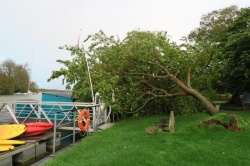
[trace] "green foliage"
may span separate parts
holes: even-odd
[[[9,84],[8,78],[4,73],[0,72],[0,82],[1,80],[0,89],[0,94],[2,95],[13,94],[13,90],[12,89],[11,84]]]
[[[249,79],[250,77],[250,48],[249,44],[250,40],[250,8],[242,8],[238,13],[234,21],[227,30],[225,37],[221,41],[220,46],[218,50],[218,59],[223,62],[223,68],[219,71],[224,73],[221,77],[224,82],[227,82],[231,93],[239,94],[245,91],[250,91],[249,85],[250,83]]]
[[[231,92],[230,89],[235,88],[234,84],[245,87],[250,83],[247,81],[248,75],[248,45],[246,44],[248,41],[248,19],[247,9],[238,12],[237,6],[232,6],[222,9],[213,11],[205,15],[201,18],[200,27],[191,32],[184,40],[187,42],[180,47],[175,44],[170,42],[166,32],[157,32],[141,31],[137,30],[128,32],[126,38],[121,41],[119,37],[107,36],[102,30],[93,35],[89,35],[84,42],[91,42],[87,50],[69,46],[64,47],[70,51],[73,57],[72,61],[57,60],[66,67],[58,71],[53,71],[49,80],[63,76],[66,83],[67,89],[73,87],[73,96],[81,101],[87,101],[91,100],[90,95],[87,67],[85,57],[89,57],[88,61],[90,65],[90,69],[94,91],[99,92],[106,105],[112,105],[113,111],[130,113],[134,113],[140,110],[140,113],[145,114],[168,112],[173,108],[172,103],[167,98],[176,98],[175,106],[180,110],[179,113],[186,114],[203,111],[204,106],[191,99],[185,100],[175,96],[186,96],[185,91],[174,83],[168,76],[173,75],[189,87],[195,89],[210,100],[216,99],[216,92]],[[190,79],[187,73],[191,67]],[[115,94],[115,103],[112,98],[112,94]],[[234,58],[236,53],[241,59]],[[245,79],[241,79],[243,74]],[[238,80],[241,80],[240,85]]]
[[[91,76],[93,84],[94,92],[99,92],[106,105],[112,105],[112,110],[118,112],[134,113],[140,110],[140,114],[148,114],[165,113],[170,112],[172,106],[170,101],[165,98],[173,98],[177,96],[186,95],[181,88],[168,78],[169,75],[175,75],[181,80],[187,80],[187,71],[192,65],[192,85],[201,91],[210,90],[211,82],[203,72],[204,68],[200,63],[201,55],[199,58],[182,50],[174,43],[169,42],[166,32],[132,31],[127,34],[126,38],[122,41],[118,38],[107,36],[101,31],[93,35],[91,35],[84,41],[91,43],[87,50],[69,46],[63,47],[67,50],[71,51],[72,61],[66,61],[60,60],[56,61],[66,66],[58,71],[53,71],[49,80],[63,76],[68,88],[73,87],[73,96],[80,101],[88,101],[90,94],[86,62],[86,56],[89,57],[88,61],[89,63]],[[187,112],[190,111],[193,103],[191,103]],[[115,103],[112,97],[113,93],[115,96]],[[177,101],[176,105],[183,105]]]
[[[0,94],[5,95],[11,95],[11,94],[19,92],[23,93],[27,93],[29,86],[29,82],[31,82],[31,86],[32,85],[30,90],[32,90],[32,92],[36,92],[38,91],[38,87],[35,82],[32,82],[30,80],[29,72],[30,70],[28,64],[20,65],[21,64],[16,64],[13,60],[9,59],[8,59],[4,61],[3,61],[0,66],[0,82],[1,80],[0,89]]]
[[[183,98],[177,98],[176,97],[175,102],[179,103],[175,105],[178,107],[176,108],[177,112],[177,113],[186,115],[189,114],[197,113],[203,111],[204,111],[204,107],[199,103],[201,102],[199,102],[192,97],[187,97]]]
[[[227,30],[232,24],[237,16],[238,8],[237,6],[231,6],[223,9],[215,10],[207,14],[203,15],[200,22],[200,26],[191,32],[185,39],[183,40],[187,42],[184,45],[188,52],[190,52],[194,57],[199,59],[200,71],[198,72],[204,72],[205,77],[203,81],[209,81],[209,84],[218,92],[223,93],[227,92],[229,84],[220,77],[224,75],[224,71],[219,70],[224,67],[224,59],[222,58],[218,59],[218,55],[217,54],[221,51],[218,51],[219,43],[220,45],[222,39],[224,39],[227,34]]]
[[[192,85],[196,86],[202,90],[208,89],[210,82],[206,80],[206,77],[202,75],[200,66],[196,64],[200,60],[183,51],[174,43],[170,43],[167,37],[167,32],[153,32],[133,31],[128,33],[126,38],[121,43],[119,40],[115,41],[113,37],[107,37],[104,33],[96,34],[93,38],[95,42],[91,49],[94,53],[89,56],[93,57],[92,62],[99,62],[95,64],[93,69],[98,71],[98,73],[102,73],[102,78],[98,82],[106,82],[100,86],[100,90],[107,82],[111,83],[112,87],[108,87],[108,91],[114,90],[116,95],[116,108],[126,112],[133,112],[139,108],[143,107],[142,114],[149,114],[163,112],[165,111],[165,107],[170,107],[170,104],[164,100],[172,94],[183,92],[171,80],[167,79],[166,74],[162,66],[166,66],[169,72],[177,75],[180,80],[187,80],[187,71],[190,66],[192,66],[195,72],[194,77],[192,77]],[[110,98],[105,98],[105,101],[110,101]]]
[[[25,94],[28,90],[29,82],[30,81],[28,70],[29,72],[28,65],[25,66],[21,65],[16,65],[14,69],[14,72],[15,74],[13,78],[14,86],[14,90],[15,94],[17,92],[25,92]]]
[[[57,62],[65,66],[58,71],[52,71],[52,74],[48,80],[49,81],[56,78],[63,77],[63,84],[66,84],[66,89],[73,89],[73,97],[79,100],[80,101],[92,101],[92,98],[90,88],[89,78],[88,74],[88,70],[86,54],[84,48],[81,48],[70,46],[65,45],[64,47],[60,47],[60,49],[65,49],[71,52],[72,60],[57,60]]]
[[[201,18],[200,26],[193,31],[183,40],[185,41],[184,48],[195,57],[200,59],[200,65],[203,65],[203,69],[207,74],[204,80],[208,79],[210,85],[219,93],[232,93],[233,95],[231,102],[240,102],[239,95],[246,91],[250,91],[249,84],[250,84],[249,79],[250,75],[249,68],[250,51],[249,43],[250,29],[249,31],[250,13],[250,8],[243,8],[239,10],[237,6],[231,6],[226,8],[212,11]]]

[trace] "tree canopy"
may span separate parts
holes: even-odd
[[[225,34],[224,38],[222,38],[220,44],[218,48],[217,54],[218,58],[222,63],[223,68],[222,69],[223,74],[221,79],[228,83],[228,88],[232,93],[237,94],[241,94],[244,92],[250,92],[250,86],[249,88],[250,82],[250,44],[249,46],[250,38],[250,8],[242,8],[237,14],[237,16],[232,24],[228,28]]]
[[[132,31],[128,33],[126,38],[122,41],[118,38],[107,36],[102,31],[88,37],[86,41],[92,41],[87,51],[74,47],[70,47],[66,46],[65,48],[71,51],[74,57],[71,62],[58,60],[58,62],[63,63],[68,68],[63,68],[58,71],[53,71],[49,80],[63,76],[66,78],[73,78],[73,82],[67,81],[68,84],[73,85],[77,78],[72,66],[77,72],[77,68],[84,69],[85,60],[84,56],[88,55],[91,73],[95,92],[99,91],[107,104],[112,104],[112,93],[114,92],[116,101],[113,105],[113,109],[128,113],[147,112],[147,113],[167,111],[171,109],[175,109],[179,110],[175,102],[175,98],[181,96],[192,96],[202,101],[210,111],[210,113],[214,113],[215,109],[211,103],[198,91],[191,87],[191,65],[195,74],[192,80],[193,85],[198,85],[198,81],[197,74],[201,76],[204,72],[202,73],[199,65],[195,65],[199,58],[194,58],[189,54],[182,50],[174,43],[170,43],[166,32]],[[81,78],[74,86],[80,85],[81,89],[78,86],[78,90],[74,97],[79,97],[78,93],[84,94],[89,87],[82,87],[88,83],[88,78],[85,70],[78,73],[82,73]],[[206,84],[197,88],[208,89],[210,87],[204,88]],[[194,102],[193,98],[188,100]],[[200,106],[196,108],[203,108]],[[82,59],[78,61],[74,60]]]
[[[200,27],[197,28],[188,35],[185,39],[186,42],[185,45],[188,50],[194,54],[203,54],[204,60],[207,62],[204,65],[210,68],[212,76],[213,88],[219,93],[232,93],[233,95],[232,101],[237,98],[236,102],[240,102],[239,95],[245,92],[249,92],[249,70],[248,72],[249,61],[249,8],[244,8],[240,9],[236,6],[231,6],[226,8],[218,10],[213,11],[203,16],[200,23]]]
[[[13,60],[10,59],[4,60],[0,66],[0,82],[1,80],[0,89],[0,94],[5,95],[10,95],[14,93],[27,93],[28,90],[31,90],[32,92],[36,92],[38,91],[38,87],[36,83],[31,81],[30,80],[29,72],[30,70],[28,66],[28,64],[20,65],[22,64],[16,64]]]

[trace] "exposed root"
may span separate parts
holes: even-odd
[[[229,119],[230,118],[229,122],[221,122],[221,121],[216,119],[212,119],[205,121],[201,122],[203,123],[198,124],[198,128],[199,127],[203,124],[207,125],[208,126],[217,125],[221,125],[226,129],[232,131],[240,131],[244,129],[237,126],[239,117],[236,115],[229,115]]]

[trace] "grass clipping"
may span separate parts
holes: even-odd
[[[244,129],[240,123],[238,122],[242,122],[246,124],[240,116],[235,114],[227,114],[221,113],[223,114],[218,114],[216,115],[212,118],[208,120],[206,120],[198,124],[198,127],[204,126],[204,125],[209,127],[210,128],[214,126],[222,126],[226,129],[230,131],[239,131],[244,130]]]

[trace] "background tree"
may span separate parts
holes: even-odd
[[[8,59],[6,60],[2,63],[2,64],[0,68],[0,72],[6,76],[7,80],[7,84],[6,88],[9,90],[6,90],[7,94],[13,94],[14,92],[14,82],[15,70],[16,64],[13,60],[9,59]]]
[[[20,65],[21,64],[16,64],[13,60],[10,59],[4,60],[0,66],[0,83],[1,81],[0,88],[0,94],[5,95],[10,95],[14,93],[20,92],[23,93],[27,93],[29,85],[30,78],[29,73],[30,68],[29,70],[28,64]],[[34,81],[33,83],[33,92],[37,92],[38,91],[38,87]]]
[[[213,11],[203,16],[200,23],[200,27],[191,32],[185,40],[186,41],[185,45],[187,50],[193,54],[202,54],[203,58],[203,62],[204,68],[209,69],[209,73],[211,73],[212,78],[211,78],[213,87],[217,90],[218,93],[232,93],[233,95],[230,103],[241,103],[240,94],[250,91],[249,86],[249,66],[249,8],[243,8],[239,10],[237,6],[231,6],[226,8],[218,10]]]
[[[38,86],[36,82],[32,81],[30,83],[30,89],[28,89],[32,92],[38,93],[39,86]]]
[[[218,52],[218,48],[220,44],[225,37],[227,33],[227,29],[232,25],[236,17],[239,10],[237,6],[231,6],[223,9],[215,10],[207,14],[203,15],[200,22],[200,26],[194,30],[190,32],[188,36],[184,38],[185,44],[183,45],[187,51],[191,54],[195,55],[195,57],[200,57],[200,65],[203,66],[203,70],[210,74],[210,80],[212,84],[214,89],[215,89],[220,93],[225,93],[229,92],[229,87],[230,83],[226,81],[223,81],[222,77],[224,74],[220,69],[224,67],[223,64],[224,59],[217,56]]]
[[[29,72],[28,65],[26,64],[24,65],[15,65],[14,72],[15,73],[13,78],[14,82],[14,91],[15,93],[20,92],[26,92],[28,91],[30,78],[29,77]]]
[[[229,90],[229,92],[233,93],[233,97],[231,102],[235,103],[239,103],[239,95],[245,92],[250,92],[250,86],[249,88],[250,82],[250,44],[249,46],[250,40],[250,8],[242,8],[237,14],[237,16],[234,21],[227,29],[225,33],[224,38],[221,38],[217,53],[218,60],[222,63],[219,72],[224,74],[221,77],[221,82],[224,82],[225,85],[226,83]]]
[[[4,74],[0,72],[0,95],[7,94],[12,94],[13,91],[12,90],[10,86],[9,85],[8,77]]]

